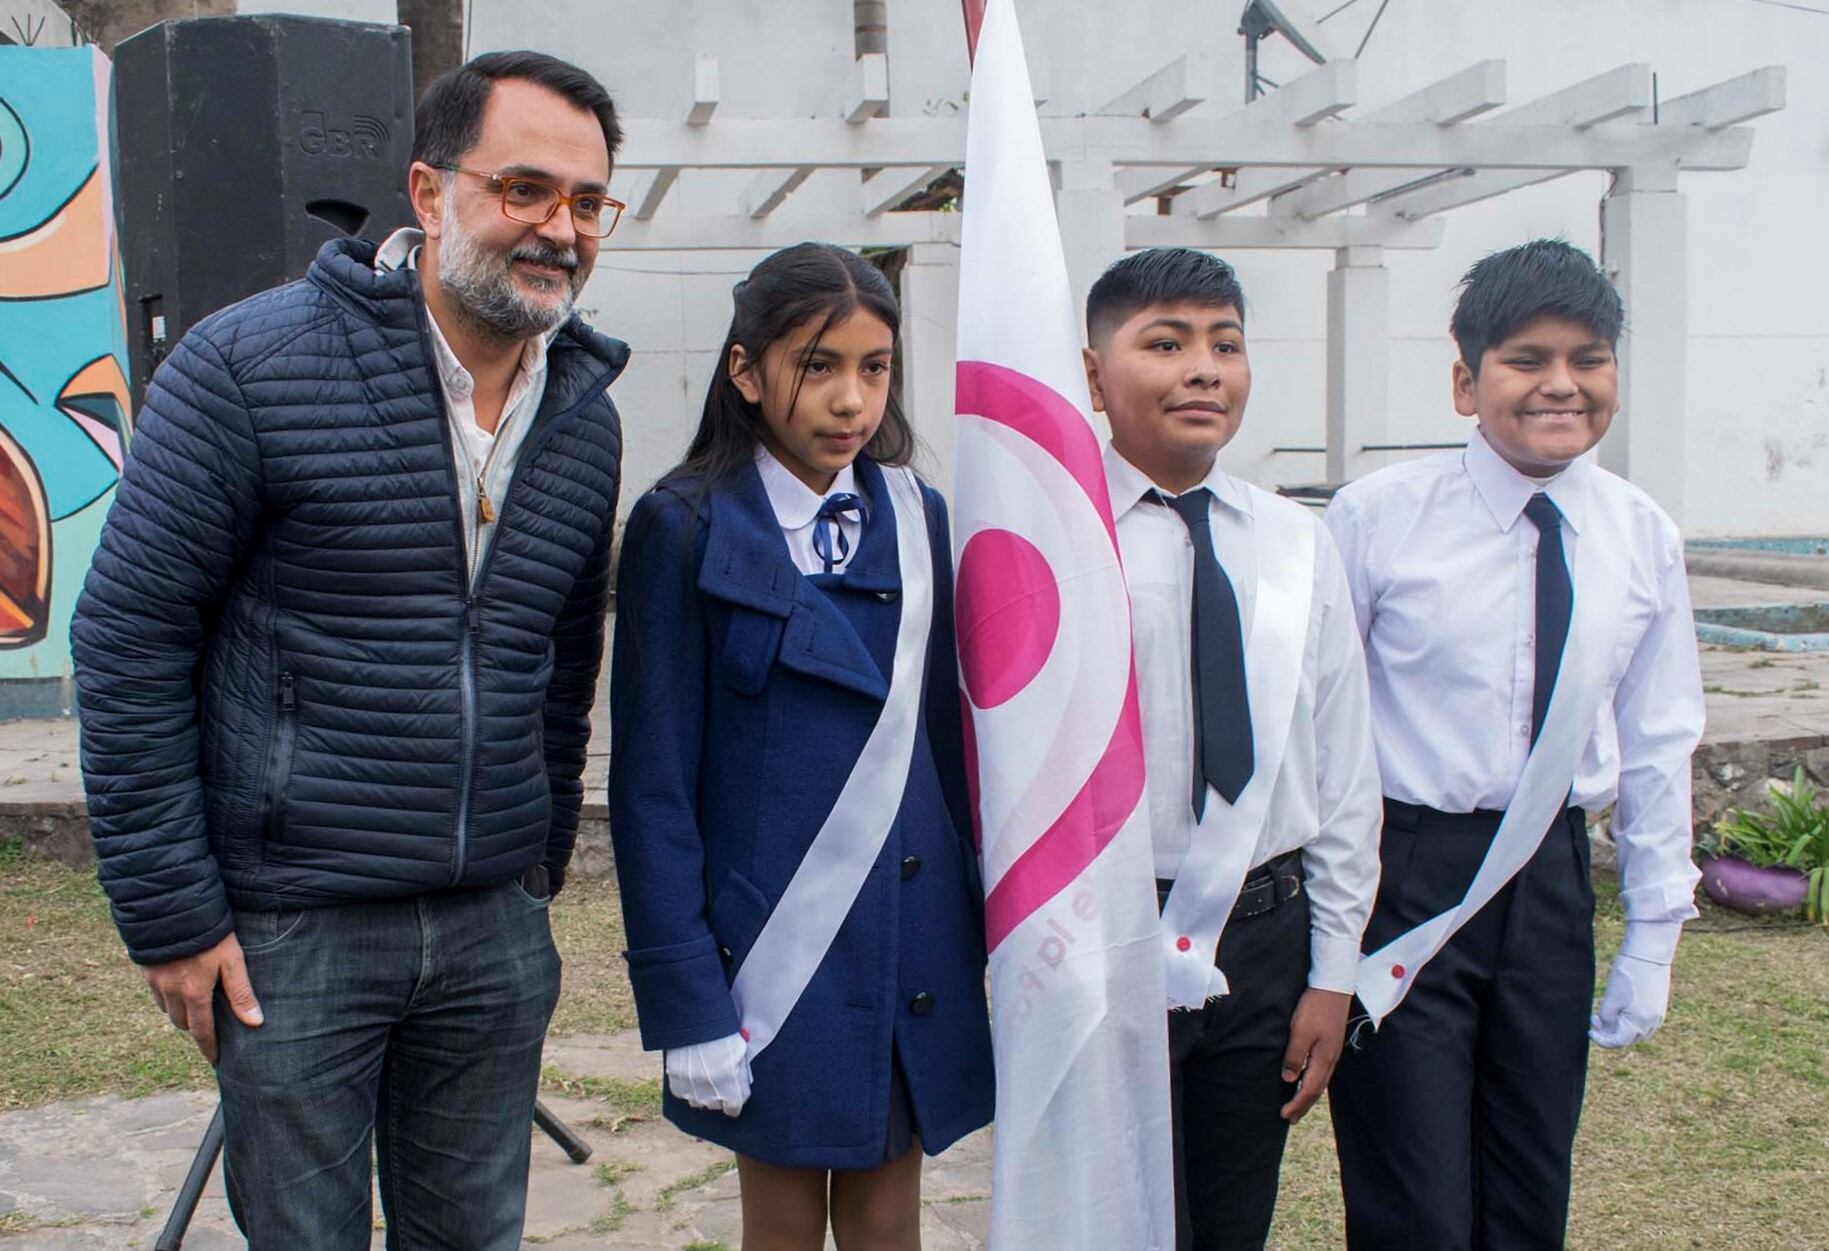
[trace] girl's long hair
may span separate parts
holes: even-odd
[[[733,290],[735,312],[705,397],[700,423],[683,461],[661,479],[664,483],[682,477],[698,477],[706,486],[735,474],[754,457],[762,426],[761,406],[744,399],[729,374],[731,347],[740,343],[756,368],[771,344],[809,321],[817,327],[808,354],[828,330],[861,308],[877,316],[899,339],[900,308],[889,282],[879,269],[853,252],[830,244],[807,242],[783,249],[762,260]],[[908,465],[916,450],[913,430],[892,391],[882,422],[862,452],[881,465]],[[799,361],[789,406],[797,400],[807,361]]]

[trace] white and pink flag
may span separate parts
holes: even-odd
[[[956,607],[978,830],[984,871],[997,1082],[991,1241],[992,1251],[1166,1251],[1174,1246],[1172,1156],[1164,987],[1127,598],[1081,357],[1080,313],[1073,303],[1018,25],[1011,0],[989,0],[979,32],[971,87],[957,341]]]

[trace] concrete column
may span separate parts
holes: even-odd
[[[1678,191],[1674,165],[1620,170],[1601,207],[1602,264],[1618,288],[1625,304],[1626,328],[1620,347],[1620,411],[1599,449],[1600,464],[1646,490],[1680,525],[1684,522],[1686,441],[1687,275],[1687,218],[1685,197]]]
[[[1082,315],[1088,290],[1105,268],[1124,255],[1124,205],[1109,161],[1074,158],[1059,162],[1056,206],[1065,257],[1077,315]]]
[[[1341,484],[1375,467],[1362,447],[1388,441],[1388,368],[1389,272],[1383,262],[1383,248],[1375,246],[1356,246],[1335,249],[1336,263],[1327,280],[1327,370],[1325,444],[1325,476],[1328,483]]]
[[[917,467],[948,498],[954,478],[955,372],[960,248],[955,244],[919,243],[912,245],[900,278],[903,400],[906,412],[925,450]]]

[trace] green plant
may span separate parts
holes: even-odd
[[[1829,804],[1819,802],[1819,791],[1810,783],[1799,766],[1789,786],[1769,782],[1770,814],[1736,810],[1729,818],[1717,823],[1708,851],[1737,856],[1760,867],[1782,866],[1797,869],[1807,875],[1806,908],[1810,919],[1829,926]]]

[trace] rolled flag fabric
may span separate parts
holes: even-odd
[[[990,0],[979,32],[971,89],[958,327],[955,535],[958,566],[956,604],[976,816],[984,874],[998,1090],[990,1242],[993,1251],[1143,1251],[1174,1246],[1174,1208],[1165,999],[1127,596],[1080,352],[1081,342],[1016,18],[1010,0]]]

